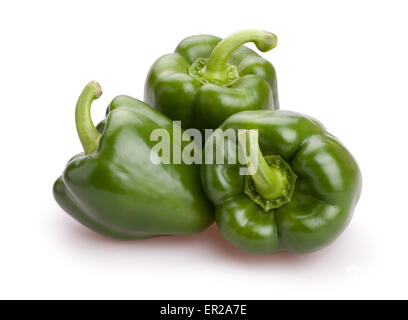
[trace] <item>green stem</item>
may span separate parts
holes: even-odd
[[[101,96],[102,92],[101,86],[95,81],[90,81],[86,86],[82,92],[79,98],[76,106],[75,117],[77,132],[84,150],[85,154],[90,154],[96,150],[100,134],[97,130],[92,121],[90,111],[93,100],[98,98]]]
[[[285,173],[278,168],[272,167],[268,165],[263,156],[258,143],[258,130],[243,130],[238,132],[238,142],[246,161],[249,172],[254,182],[257,191],[265,200],[272,200],[277,198],[282,195],[286,187],[286,180]]]
[[[217,45],[213,50],[209,58],[204,74],[205,77],[210,80],[217,80],[221,81],[225,80],[228,60],[231,54],[239,47],[248,42],[253,42],[261,52],[265,52],[274,48],[277,44],[277,37],[272,33],[266,31],[256,30],[244,30],[235,33],[224,39],[220,42]]]

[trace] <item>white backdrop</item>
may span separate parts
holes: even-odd
[[[406,1],[255,1],[153,1],[16,1],[0,3],[0,134],[1,138],[0,179],[0,298],[208,298],[239,299],[310,298],[407,298],[408,242],[407,175],[408,57]],[[52,185],[70,157],[81,150],[74,123],[74,107],[81,90],[89,80],[101,82],[105,94],[93,104],[92,114],[96,122],[104,117],[105,108],[114,95],[127,94],[142,99],[145,76],[151,64],[161,55],[173,51],[179,41],[190,35],[208,33],[224,37],[235,31],[249,28],[264,29],[278,34],[279,42],[275,49],[262,55],[272,62],[277,70],[281,108],[302,112],[318,119],[347,146],[359,163],[363,176],[363,193],[350,226],[334,244],[318,252],[300,256],[284,253],[268,256],[256,256],[240,252],[225,241],[214,226],[199,235],[167,237],[145,241],[119,242],[99,236],[81,226],[60,209],[52,197]]]

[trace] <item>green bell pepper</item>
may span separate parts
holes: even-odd
[[[189,37],[180,42],[173,54],[164,55],[155,62],[149,71],[145,85],[145,92],[144,101],[156,108],[173,120],[181,121],[182,129],[197,128],[204,134],[204,129],[214,129],[221,125],[225,119],[237,112],[247,110],[270,109],[278,109],[279,105],[275,70],[271,63],[259,56],[256,52],[242,45],[248,42],[254,42],[258,49],[263,52],[269,51],[277,45],[277,37],[270,32],[255,30],[244,30],[236,33],[222,40],[217,37],[209,35],[200,35]]]
[[[236,164],[227,164],[228,152],[221,153],[225,164],[203,164],[201,168],[202,182],[207,195],[216,207],[216,222],[223,235],[236,246],[244,250],[255,253],[270,253],[282,250],[301,253],[317,250],[331,243],[348,225],[361,192],[361,177],[359,168],[352,156],[338,140],[327,132],[318,121],[297,113],[278,110],[259,110],[257,111],[246,111],[235,114],[228,119],[208,139],[205,146],[206,154],[214,147],[214,140],[225,141],[224,148],[228,150],[239,150],[243,161],[236,161]],[[242,175],[242,162],[248,170],[247,175]],[[228,129],[234,133],[234,137],[225,135]]]
[[[150,140],[151,131],[160,128],[167,130],[171,137],[183,134],[178,126],[173,126],[172,121],[154,109],[142,102],[127,96],[119,96],[113,99],[110,105],[105,125],[98,126],[104,133],[100,134],[93,124],[90,115],[91,102],[102,94],[100,86],[94,81],[86,86],[79,99],[76,108],[76,124],[78,133],[85,152],[73,157],[68,163],[62,175],[54,184],[54,196],[59,205],[74,218],[87,227],[106,236],[121,239],[130,239],[145,238],[162,235],[196,233],[208,227],[214,221],[212,205],[206,198],[201,187],[199,169],[197,165],[177,164],[153,164],[150,159],[150,152],[156,142]],[[176,147],[185,144],[180,140],[172,142]]]

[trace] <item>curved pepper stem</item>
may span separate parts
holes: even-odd
[[[96,150],[100,134],[93,123],[91,117],[90,111],[93,100],[98,98],[101,96],[102,92],[101,86],[95,81],[90,81],[83,90],[79,98],[76,106],[75,117],[77,132],[84,150],[85,154],[90,154]]]
[[[259,147],[258,140],[258,130],[244,130],[238,132],[238,142],[243,154],[244,158],[246,161],[248,169],[257,191],[265,200],[270,200],[278,198],[284,191],[286,187],[286,180],[285,173],[279,168],[269,166],[264,157]]]
[[[252,41],[260,51],[265,52],[274,48],[277,44],[277,38],[275,34],[266,31],[258,30],[245,30],[234,33],[220,42],[217,45],[213,50],[208,60],[208,62],[203,75],[209,80],[224,81],[226,76],[226,72],[228,65],[227,63],[230,56],[235,50],[244,44]]]

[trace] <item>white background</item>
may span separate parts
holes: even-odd
[[[0,5],[0,172],[0,298],[190,298],[239,299],[310,298],[407,298],[408,276],[407,142],[408,90],[408,9],[406,1],[257,1],[253,0],[235,1],[48,1],[2,1]],[[350,226],[334,244],[318,252],[302,255],[283,253],[267,256],[250,255],[239,251],[226,242],[214,226],[199,235],[166,237],[145,241],[122,242],[110,240],[85,229],[60,209],[52,197],[52,185],[71,156],[81,150],[74,123],[74,109],[77,98],[86,83],[93,79],[101,83],[105,94],[92,105],[95,123],[104,117],[105,106],[118,94],[127,94],[142,99],[145,76],[151,64],[161,55],[173,51],[178,42],[188,35],[207,33],[224,37],[235,31],[249,28],[265,29],[277,34],[280,42],[275,49],[262,55],[274,63],[278,74],[281,108],[302,112],[318,119],[347,146],[359,163],[363,176],[363,193]]]

